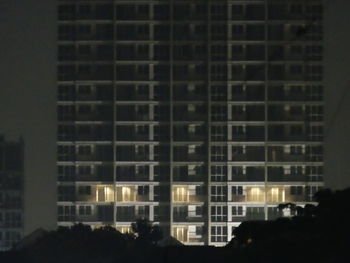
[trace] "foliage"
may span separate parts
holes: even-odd
[[[136,234],[137,238],[136,238],[139,242],[151,244],[153,245],[157,243],[163,237],[163,233],[158,225],[152,225],[152,224],[148,219],[142,218],[136,221],[136,222],[132,224],[132,229],[135,234]]]

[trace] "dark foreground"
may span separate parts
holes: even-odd
[[[218,248],[205,246],[178,246],[160,247],[156,245],[161,237],[159,230],[141,220],[138,226],[138,235],[124,235],[110,227],[92,230],[87,226],[79,224],[69,228],[60,228],[56,231],[46,232],[31,242],[23,242],[11,251],[0,253],[0,262],[47,263],[116,263],[120,262],[135,263],[141,262],[148,263],[179,263],[198,262],[202,263],[251,262],[267,262],[271,263],[298,262],[319,263],[350,262],[350,188],[342,191],[332,192],[328,190],[324,190],[316,194],[317,206],[309,205],[304,208],[297,207],[293,204],[288,204],[295,216],[291,218],[281,218],[274,221],[255,221],[245,222],[235,229],[235,237],[226,247]]]

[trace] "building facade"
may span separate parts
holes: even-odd
[[[0,136],[0,251],[11,249],[23,236],[24,220],[23,222],[24,213],[23,198],[24,190],[23,186],[24,178],[23,162],[24,144],[22,140],[16,141],[6,141],[3,136]]]
[[[60,0],[58,10],[58,223],[65,226],[79,221],[95,226],[107,224],[113,225],[123,232],[128,231],[132,222],[139,217],[146,217],[162,226],[165,232],[188,244],[224,245],[231,237],[232,228],[245,220],[272,219],[279,215],[275,205],[285,202],[293,202],[301,205],[313,201],[312,196],[323,184],[323,158],[322,143],[323,121],[322,50],[322,0],[211,0],[204,1],[162,0],[88,0]]]

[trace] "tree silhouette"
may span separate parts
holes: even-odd
[[[133,231],[136,235],[136,239],[141,242],[150,244],[155,245],[163,236],[161,229],[158,225],[152,225],[152,224],[148,219],[144,218],[139,218],[141,219],[137,219],[135,223],[132,223],[132,229]]]

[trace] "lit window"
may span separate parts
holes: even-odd
[[[257,187],[252,187],[248,193],[248,201],[253,202],[264,202],[265,200],[265,194],[263,190]]]
[[[188,242],[188,228],[186,227],[174,227],[173,230],[173,236],[178,240],[181,242]]]
[[[131,201],[132,201],[132,199],[131,188],[129,187],[122,187],[122,201],[126,202]]]
[[[179,187],[174,187],[173,194],[174,203],[175,202],[188,202],[189,196],[188,187],[184,186],[177,186]]]

